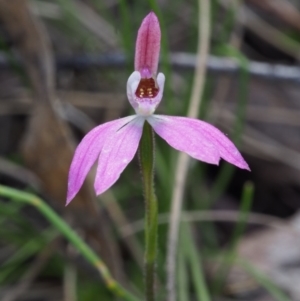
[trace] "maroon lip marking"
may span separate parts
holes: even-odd
[[[157,87],[154,79],[152,78],[142,78],[140,81],[140,82],[135,93],[135,95],[139,98],[152,98],[156,97],[159,91],[158,87]]]

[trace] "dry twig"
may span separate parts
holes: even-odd
[[[171,208],[170,223],[168,239],[167,264],[167,281],[168,301],[175,301],[176,299],[175,281],[176,277],[176,255],[180,218],[186,177],[188,169],[189,158],[186,154],[180,153],[178,159],[176,167],[173,191],[172,194]],[[210,14],[210,5],[209,0],[199,0],[199,8],[200,14],[199,18],[198,31],[197,61],[191,98],[188,113],[188,117],[197,117],[200,105],[204,85],[206,69],[206,62],[209,52],[210,30],[210,22],[209,18]]]

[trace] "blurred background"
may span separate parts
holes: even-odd
[[[167,75],[163,101],[158,109],[159,113],[186,116],[190,101],[197,56],[199,3],[191,0],[130,1],[126,0],[0,0],[0,183],[38,195],[54,208],[102,258],[118,281],[139,296],[143,291],[143,229],[144,205],[138,159],[134,159],[110,191],[96,199],[93,190],[93,171],[76,199],[65,209],[65,201],[68,168],[76,146],[82,137],[96,125],[134,113],[126,98],[126,82],[132,71],[136,35],[142,19],[153,9],[160,19],[162,38],[160,71]],[[235,142],[251,168],[251,172],[240,170],[224,162],[218,167],[191,160],[184,189],[183,216],[188,228],[179,239],[177,285],[179,301],[197,300],[198,276],[204,276],[212,300],[300,300],[300,201],[300,85],[300,1],[294,0],[210,0],[210,30],[208,34],[210,45],[204,89],[198,117],[217,126]],[[43,216],[36,209],[0,197],[0,300],[48,301],[115,300],[95,271]],[[158,284],[158,300],[166,300],[166,264],[168,224],[178,153],[157,137],[156,172],[156,190],[159,202],[160,223],[159,229]]]

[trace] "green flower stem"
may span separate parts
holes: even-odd
[[[146,296],[146,301],[155,301],[155,267],[157,247],[157,199],[154,190],[154,147],[155,149],[154,133],[150,125],[146,122],[145,122],[142,136],[139,147],[140,162],[143,180],[145,203],[146,210],[145,217],[145,274]]]
[[[7,197],[14,201],[29,204],[33,206],[43,214],[47,218],[49,222],[53,224],[70,243],[80,252],[82,256],[98,270],[104,281],[108,289],[114,294],[119,297],[121,297],[128,301],[138,301],[139,299],[134,296],[120,285],[119,283],[114,280],[105,264],[103,262],[98,256],[70,227],[66,222],[62,219],[43,201],[35,195],[4,186],[0,184],[0,196]]]

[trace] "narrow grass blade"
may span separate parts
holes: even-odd
[[[32,205],[45,216],[48,221],[52,223],[65,237],[81,254],[84,258],[98,270],[102,277],[108,289],[114,294],[119,297],[121,297],[128,301],[138,301],[139,299],[134,296],[129,292],[123,288],[120,284],[113,279],[107,267],[95,252],[71,229],[69,225],[54,212],[48,205],[35,195],[1,185],[0,186],[0,196],[9,198],[16,202],[26,203]]]
[[[194,284],[196,295],[198,301],[209,301],[211,300],[207,285],[206,285],[204,273],[203,271],[202,260],[200,256],[200,252],[197,249],[192,236],[191,231],[188,224],[186,223],[182,225],[182,233],[181,237],[182,243],[184,247],[186,259],[188,260],[192,274],[192,279]]]
[[[186,260],[184,252],[182,245],[181,245],[179,249],[178,256],[178,274],[177,281],[178,293],[179,301],[188,301],[190,300],[189,293],[189,281]]]
[[[228,251],[225,254],[223,258],[223,265],[222,262],[216,274],[216,279],[213,285],[213,290],[216,295],[221,291],[225,281],[226,275],[228,275],[229,270],[235,259],[236,255],[236,247],[244,231],[246,224],[248,215],[250,211],[252,204],[254,192],[254,188],[252,182],[246,182],[244,186],[241,200],[240,211],[239,217],[230,242],[229,243]]]
[[[238,259],[237,262],[240,265],[262,286],[273,296],[275,300],[282,301],[291,301],[291,297],[290,299],[271,279],[249,263],[242,259]]]

